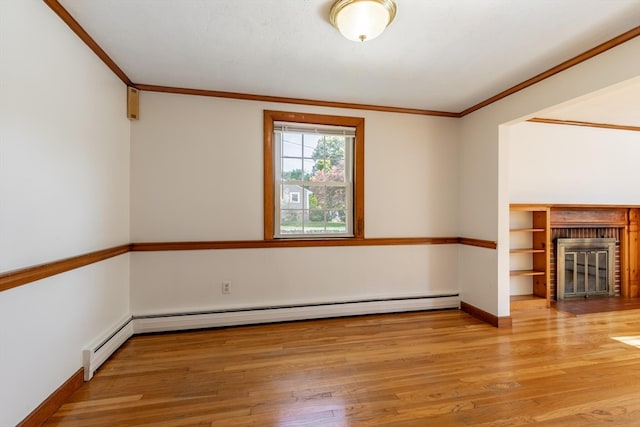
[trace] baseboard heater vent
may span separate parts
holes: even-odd
[[[134,334],[134,318],[130,316],[117,324],[119,325],[115,330],[99,340],[93,345],[83,351],[84,380],[89,381],[97,369],[123,344]]]
[[[212,328],[219,327],[282,322],[289,321],[388,313],[446,309],[457,309],[461,306],[458,293],[432,296],[367,300],[344,302],[281,306],[261,307],[246,309],[235,309],[204,312],[177,313],[129,317],[122,320],[112,332],[103,337],[83,352],[84,380],[89,381],[100,366],[123,344],[132,336],[136,334]]]
[[[215,311],[207,312],[177,313],[162,315],[134,316],[134,334],[209,328],[242,325],[267,323],[360,315],[429,310],[459,308],[460,300],[458,293],[425,297],[398,298],[304,305],[279,306]]]

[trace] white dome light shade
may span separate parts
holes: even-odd
[[[371,40],[379,36],[392,21],[396,13],[396,3],[392,0],[339,0],[332,6],[330,14],[330,21],[347,39],[355,41],[366,41]]]

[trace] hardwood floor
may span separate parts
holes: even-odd
[[[495,329],[458,310],[369,316],[133,337],[99,370],[93,380],[83,385],[45,425],[50,426],[451,426],[514,426],[534,424],[549,426],[638,426],[640,411],[640,309],[577,316],[551,308],[514,312],[513,329]]]
[[[558,310],[575,314],[583,314],[607,312],[634,309],[640,309],[640,298],[610,297],[593,297],[588,299],[582,299],[558,301],[554,301],[553,303]]]

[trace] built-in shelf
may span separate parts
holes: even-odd
[[[513,223],[514,227],[510,229],[510,233],[520,233],[513,236],[513,243],[515,247],[510,249],[512,268],[509,275],[521,284],[524,279],[515,279],[515,277],[531,277],[531,296],[545,300],[546,307],[550,307],[550,295],[549,288],[550,278],[549,274],[550,220],[550,210],[549,206],[529,205],[510,205],[511,213],[520,216],[519,212],[530,217],[528,221],[521,218]],[[522,254],[530,257],[530,262],[525,259]],[[528,268],[525,264],[531,264]],[[530,240],[529,244],[525,240]]]
[[[510,273],[511,276],[530,276],[545,275],[546,273],[545,271],[533,270],[511,270]]]
[[[533,295],[512,295],[510,298],[510,306],[512,311],[516,310],[529,310],[533,309],[542,308],[546,306],[546,302],[544,298]]]
[[[519,253],[524,254],[540,253],[544,253],[546,251],[543,249],[525,248],[521,248],[519,249],[510,249],[510,253],[515,254]]]

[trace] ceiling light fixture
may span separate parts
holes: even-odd
[[[330,21],[341,33],[345,37],[350,40],[363,42],[377,38],[393,20],[396,14],[397,7],[394,0],[338,0],[333,5],[330,12]]]

